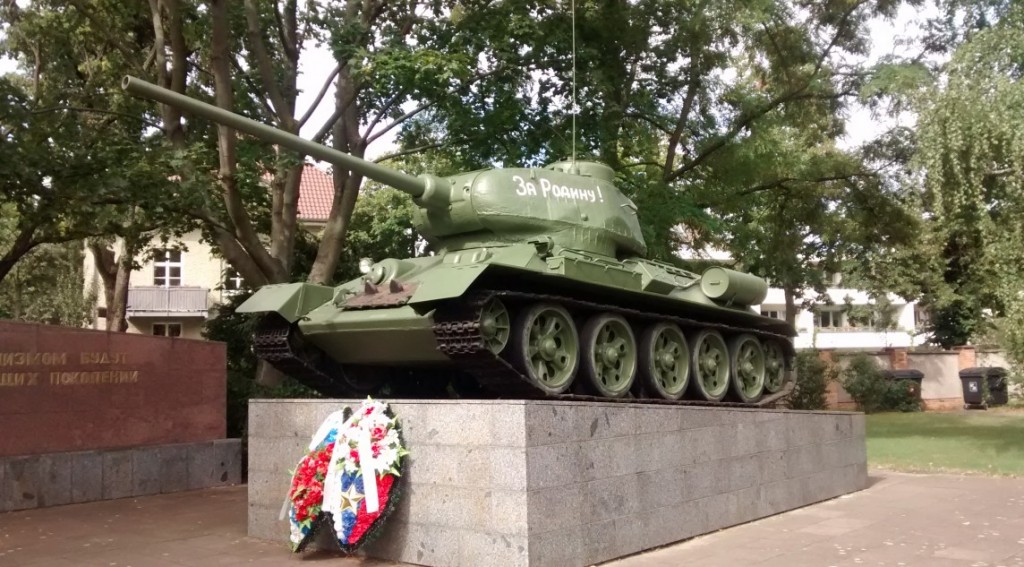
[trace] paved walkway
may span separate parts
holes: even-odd
[[[905,475],[894,473],[873,473],[873,484],[868,490],[607,564],[616,567],[699,565],[703,567],[744,565],[769,566],[850,566],[854,565],[1024,567],[1024,479],[1002,479],[940,475]],[[277,565],[305,561],[340,567],[379,567],[395,563],[363,559],[347,559],[324,553],[290,555],[285,545],[246,538],[246,487],[233,487],[0,514],[0,566],[153,566],[266,564]]]

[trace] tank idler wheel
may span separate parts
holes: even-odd
[[[730,371],[729,366],[729,354],[724,340],[719,332],[705,329],[697,332],[690,337],[691,387],[698,397],[708,401],[721,401],[728,391]]]
[[[511,318],[509,312],[503,303],[496,297],[487,301],[481,310],[480,317],[480,331],[485,343],[485,347],[493,354],[500,354],[508,344],[511,333]]]
[[[513,328],[513,362],[531,381],[535,385],[549,395],[561,394],[571,386],[579,364],[579,339],[575,325],[571,316],[562,306],[552,303],[539,303],[530,306],[517,316]]]
[[[765,370],[764,390],[772,394],[779,392],[784,386],[786,379],[786,375],[784,355],[781,347],[777,341],[771,340],[762,342],[764,352]]]
[[[729,342],[729,348],[732,390],[740,400],[745,403],[756,402],[762,395],[764,391],[766,374],[766,365],[765,354],[757,338],[748,334],[742,334],[732,338]]]
[[[619,398],[628,393],[635,379],[637,367],[637,348],[635,338],[628,322],[620,315],[600,313],[590,317],[584,325],[581,334],[582,353],[581,358],[581,366],[591,388],[600,396],[611,398]]]
[[[684,335],[677,325],[670,323],[656,323],[646,328],[641,335],[639,355],[640,371],[644,385],[664,399],[675,400],[681,398],[687,387],[690,375],[690,352]]]

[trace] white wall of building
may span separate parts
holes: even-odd
[[[798,348],[874,348],[918,346],[924,344],[927,337],[916,330],[915,303],[906,301],[892,294],[889,298],[895,317],[894,328],[884,329],[852,324],[843,312],[847,305],[848,297],[852,306],[869,306],[874,303],[867,293],[858,289],[836,287],[828,289],[826,295],[832,304],[825,300],[817,301],[812,309],[800,309],[796,319],[797,337],[794,344]],[[766,299],[760,307],[761,312],[784,319],[785,307],[784,290],[770,287]],[[822,327],[816,321],[815,310],[824,310],[830,312],[829,319],[837,317],[840,323]],[[809,294],[797,302],[799,306],[805,299],[811,301],[816,299],[816,294]]]
[[[223,275],[227,266],[223,259],[215,255],[210,245],[201,241],[200,231],[193,231],[165,244],[156,238],[150,245],[154,249],[180,247],[180,288],[200,288],[206,290],[208,306],[212,307],[226,300],[232,291],[222,289]],[[150,334],[154,333],[154,325],[180,325],[182,338],[201,338],[202,324],[209,313],[198,314],[194,313],[186,316],[128,317],[128,332]],[[155,264],[161,260],[149,258],[147,253],[139,269],[133,271],[130,280],[130,288],[155,287],[158,283],[155,278]],[[87,289],[93,285],[98,297],[97,305],[101,308],[106,308],[102,281],[97,273],[91,252],[87,247],[84,262],[84,275]],[[106,319],[96,316],[92,328],[105,329]]]

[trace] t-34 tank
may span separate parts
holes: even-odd
[[[326,395],[356,395],[383,381],[465,373],[495,395],[505,397],[571,396],[631,397],[710,402],[771,403],[790,383],[794,329],[785,322],[760,315],[750,307],[762,302],[768,289],[764,279],[717,266],[700,275],[647,258],[635,205],[615,187],[613,171],[605,165],[584,161],[555,163],[543,168],[488,169],[443,177],[429,175],[413,176],[363,160],[133,78],[124,79],[127,92],[174,106],[265,140],[361,174],[411,195],[417,207],[414,228],[432,244],[434,256],[379,260],[361,265],[364,277],[333,287],[302,283],[263,286],[238,311],[264,314],[253,340],[256,355]]]

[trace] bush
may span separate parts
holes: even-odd
[[[806,350],[798,353],[796,357],[796,381],[794,389],[787,402],[789,409],[808,410],[821,410],[827,408],[827,399],[826,394],[829,383],[838,379],[838,371],[834,366],[821,360],[817,350]]]
[[[235,313],[235,310],[250,294],[238,294],[219,307],[216,316],[207,321],[204,328],[204,335],[207,339],[226,342],[227,374],[227,437],[232,438],[239,437],[245,439],[247,431],[247,420],[248,400],[255,398],[311,398],[320,397],[318,393],[300,384],[290,377],[286,377],[280,386],[271,388],[260,385],[254,379],[257,372],[257,360],[251,349],[253,330],[257,317]]]
[[[841,382],[844,388],[856,402],[858,409],[866,413],[874,413],[890,411],[906,412],[921,411],[920,402],[913,394],[904,381],[895,381],[887,379],[883,371],[875,360],[866,354],[857,354],[841,374]]]

